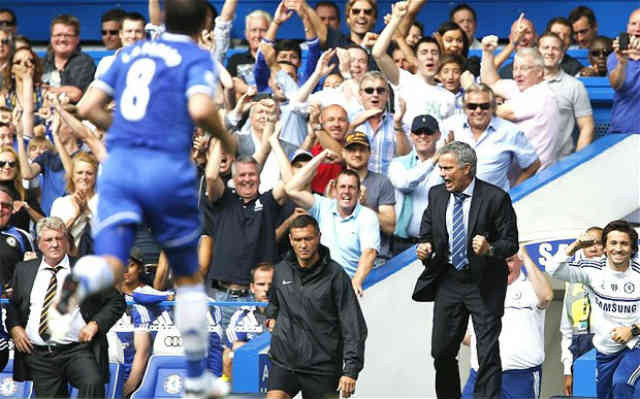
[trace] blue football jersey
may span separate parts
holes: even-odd
[[[116,106],[113,121],[107,135],[107,145],[108,151],[115,147],[145,147],[188,156],[191,145],[194,125],[188,113],[188,100],[191,95],[201,93],[213,96],[215,79],[214,66],[210,53],[198,47],[196,43],[187,36],[165,33],[156,41],[142,41],[120,50],[111,67],[93,84],[115,98]]]

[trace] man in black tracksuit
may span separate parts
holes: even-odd
[[[364,362],[364,346],[367,334],[367,327],[350,279],[342,267],[331,259],[328,248],[321,245],[319,228],[315,218],[302,214],[294,220],[290,228],[289,236],[293,250],[289,252],[284,260],[276,265],[272,286],[269,295],[270,303],[266,311],[269,328],[274,326],[270,350],[272,366],[269,376],[267,398],[292,398],[301,390],[304,398],[338,398],[340,391],[346,399],[354,392],[356,380]]]

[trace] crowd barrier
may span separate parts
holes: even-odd
[[[610,135],[595,142],[585,149],[568,157],[523,183],[510,192],[518,216],[520,239],[525,242],[532,258],[543,270],[549,259],[589,225],[602,225],[611,220],[625,217],[638,209],[637,199],[640,195],[638,174],[640,169],[636,151],[640,144],[640,137],[636,135]],[[173,367],[181,356],[179,336],[172,321],[164,319],[156,322],[155,329],[158,333],[152,356],[175,356],[168,364],[155,359],[151,361],[164,365],[147,369],[141,388],[148,390],[153,389],[153,397],[180,397],[182,385],[181,368]],[[269,368],[268,351],[270,335],[266,332],[235,352],[234,364],[233,393],[252,393],[265,391]],[[410,248],[381,267],[372,270],[364,285],[370,302],[370,288],[389,278],[398,274],[416,261],[414,249]],[[31,388],[29,384],[14,383],[10,378],[12,367],[11,361],[0,376],[0,397],[27,397]],[[593,381],[594,359],[584,356],[574,373],[576,381]],[[573,207],[548,206],[571,197],[577,193],[588,201],[573,202]],[[628,166],[625,175],[611,174],[607,170],[615,161]],[[384,318],[385,323],[390,323],[389,314],[369,313],[365,302],[363,309],[370,323],[374,325],[372,317]],[[210,302],[215,305],[222,306],[265,305],[253,303],[231,302]],[[601,204],[604,198],[617,198],[617,206],[613,208]],[[367,354],[369,361],[375,364],[388,364]],[[586,179],[599,182],[598,187],[585,186]],[[112,384],[117,385],[118,373],[114,373]],[[379,348],[374,356],[387,356]],[[395,312],[406,319],[401,307]],[[163,302],[162,306],[169,308],[173,302]],[[168,341],[157,338],[161,336],[171,337]],[[378,333],[377,328],[372,328],[371,335]],[[575,392],[582,396],[587,396],[588,392]],[[394,363],[395,369],[402,368],[401,364]],[[383,333],[389,341],[388,330]],[[115,394],[117,390],[108,389]],[[394,290],[394,297],[399,292]]]
[[[467,0],[463,1],[439,0],[430,0],[417,16],[418,20],[424,24],[428,33],[434,32],[442,22],[447,20],[450,10],[459,3],[466,2],[476,9],[478,17],[478,37],[495,33],[504,39],[508,36],[510,27],[522,11],[532,21],[539,33],[543,31],[549,19],[556,16],[568,16],[571,10],[579,5],[586,5],[595,10],[598,20],[599,32],[610,37],[616,36],[625,29],[627,16],[638,6],[633,1],[617,0],[580,0],[554,1],[551,10],[549,1],[513,0]],[[49,40],[49,31],[50,21],[57,15],[64,12],[77,16],[81,23],[81,41],[100,41],[100,15],[116,5],[128,11],[136,11],[148,16],[147,0],[125,0],[115,3],[111,0],[3,0],[2,7],[8,7],[15,11],[18,17],[20,32],[35,41],[45,42]],[[278,4],[278,0],[240,0],[237,7],[235,23],[232,28],[232,38],[244,38],[244,16],[256,9],[262,9],[273,14]],[[299,38],[304,37],[303,27],[297,18],[293,18],[280,27],[278,38]],[[379,10],[375,31],[380,32],[384,27],[383,16],[391,11],[392,0],[379,0],[378,4]],[[336,3],[341,10],[342,30],[347,31],[344,20],[345,0],[337,0]],[[223,0],[209,1],[219,12],[222,8]],[[308,1],[313,6],[317,1]]]

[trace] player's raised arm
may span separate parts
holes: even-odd
[[[94,87],[93,89],[88,91],[81,101],[77,104],[77,112],[80,120],[88,120],[102,130],[107,131],[111,125],[113,117],[112,113],[107,110],[107,105],[111,99],[111,95],[105,91],[100,87]]]

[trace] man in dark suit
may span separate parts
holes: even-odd
[[[444,183],[430,189],[428,206],[423,215],[420,232],[421,243],[417,247],[417,255],[426,267],[415,285],[413,299],[417,301],[435,301],[431,344],[436,374],[436,391],[438,398],[457,398],[461,396],[459,371],[456,357],[471,314],[476,335],[479,366],[477,381],[474,394],[475,398],[498,398],[501,393],[501,367],[498,338],[501,330],[501,317],[503,313],[508,271],[505,259],[518,251],[518,237],[515,214],[509,195],[498,187],[475,178],[477,157],[474,151],[467,143],[453,142],[444,146],[440,151],[438,162]]]
[[[64,337],[53,337],[47,322],[48,309],[54,305],[65,278],[70,272],[75,260],[69,257],[70,237],[63,221],[56,217],[42,218],[37,224],[38,246],[42,253],[42,257],[18,264],[12,280],[13,293],[7,308],[6,324],[16,346],[13,376],[16,381],[33,380],[36,397],[69,397],[68,382],[79,389],[79,398],[105,398],[104,384],[109,381],[108,354],[106,333],[122,315],[125,309],[124,297],[113,289],[89,298],[78,308],[72,311],[71,328]]]

